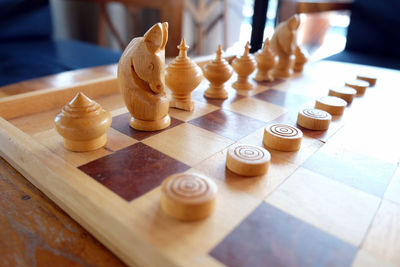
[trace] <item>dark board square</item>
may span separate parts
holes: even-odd
[[[290,215],[264,202],[263,202],[237,227],[219,244],[209,254],[229,267],[242,266],[289,266],[350,266],[357,250],[357,248]]]
[[[183,123],[183,122],[177,119],[171,117],[171,125],[165,129],[158,131],[140,131],[136,130],[129,126],[130,113],[126,113],[119,115],[112,118],[112,123],[111,127],[118,131],[127,135],[135,139],[140,141],[153,135],[154,135]]]
[[[273,89],[269,89],[269,90],[264,91],[254,96],[255,98],[284,107],[290,111],[291,110],[297,110],[303,105],[312,100],[304,96],[291,93],[288,93],[281,91]]]
[[[190,168],[188,166],[142,143],[137,143],[79,167],[79,169],[99,182],[126,200],[130,201],[144,194],[158,186],[164,178],[174,173],[181,172]]]
[[[260,121],[237,113],[226,110],[217,110],[200,117],[189,121],[189,123],[210,131],[216,133],[220,135],[236,141],[244,137],[265,125],[265,122]]]
[[[335,149],[335,152],[331,151],[327,147],[323,147],[309,158],[303,165],[306,168],[315,172],[363,191],[377,196],[382,197],[396,169],[396,165],[377,159],[364,155],[353,153],[349,151]]]

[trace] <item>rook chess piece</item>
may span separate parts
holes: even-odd
[[[220,44],[216,53],[216,59],[208,63],[203,67],[203,71],[204,75],[210,82],[209,88],[204,92],[204,96],[208,98],[215,99],[226,99],[228,96],[228,94],[224,87],[224,83],[230,79],[233,73],[232,68],[226,60],[221,57],[222,53],[222,48]]]
[[[332,117],[330,114],[325,111],[317,109],[306,108],[299,111],[297,120],[297,124],[307,129],[314,130],[327,130],[329,127]]]
[[[299,150],[301,145],[301,141],[303,136],[303,134],[301,130],[295,127],[289,125],[283,124],[272,124],[265,127],[263,141],[264,145],[273,149],[280,151],[290,152]]]
[[[167,42],[168,32],[168,23],[157,23],[145,33],[144,37],[134,38],[126,48],[121,57],[118,66],[118,79],[122,96],[131,116],[129,124],[133,129],[144,131],[152,131],[164,129],[169,126],[171,120],[168,114],[169,106],[169,102],[164,90],[165,86],[164,82],[165,72],[165,46]]]
[[[56,131],[63,137],[65,148],[72,151],[81,152],[95,150],[104,146],[107,140],[106,133],[111,124],[111,117],[109,112],[102,109],[100,105],[83,94],[80,91],[62,110],[54,119]]]
[[[228,149],[226,163],[226,167],[233,172],[240,175],[247,176],[258,176],[267,173],[271,156],[267,150],[263,148],[249,145],[237,144]]]
[[[276,65],[276,57],[270,48],[270,42],[268,38],[267,38],[264,43],[263,48],[256,53],[255,57],[257,64],[257,71],[254,80],[259,81],[257,82],[266,81],[273,81],[273,77],[271,72],[270,72],[272,68]]]
[[[166,84],[172,92],[172,98],[170,102],[170,107],[174,107],[180,109],[188,111],[192,111],[194,107],[194,103],[191,99],[191,93],[200,83],[202,79],[202,72],[199,66],[190,59],[187,55],[187,49],[189,48],[186,44],[184,39],[183,39],[178,47],[179,51],[179,55],[175,59],[175,60],[168,65],[166,74],[165,78]]]
[[[280,79],[286,79],[290,77],[293,73],[293,67],[295,59],[294,53],[297,46],[296,42],[297,36],[297,30],[299,26],[300,22],[298,15],[294,15],[286,21],[279,24],[277,27],[271,40],[271,48],[274,53],[278,56],[278,62],[273,71],[273,77]]]
[[[253,56],[249,54],[250,46],[248,41],[245,46],[245,50],[243,55],[239,58],[237,57],[233,60],[232,64],[233,68],[238,75],[238,80],[234,83],[233,83],[232,87],[238,90],[249,90],[253,89],[253,84],[251,84],[248,80],[248,76],[254,71],[256,67],[256,63]]]
[[[161,185],[161,206],[164,212],[168,215],[179,220],[190,221],[197,220],[205,218],[211,214],[214,208],[217,191],[217,185],[209,178],[198,174],[182,173],[177,173],[166,178]]]
[[[293,70],[296,72],[302,72],[304,67],[304,65],[307,61],[307,59],[306,52],[302,51],[304,50],[298,46],[297,45],[295,52],[295,61]]]

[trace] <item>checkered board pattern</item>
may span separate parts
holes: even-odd
[[[385,94],[384,82],[379,80],[377,86],[368,90],[365,96],[356,98],[346,110],[344,116],[334,118],[328,131],[312,131],[299,127],[304,133],[301,149],[297,152],[281,152],[268,149],[272,156],[269,172],[263,176],[250,178],[238,176],[225,168],[226,151],[232,144],[241,143],[262,146],[263,129],[268,123],[281,122],[296,126],[297,111],[302,107],[313,107],[315,98],[327,94],[328,88],[325,79],[324,62],[313,68],[315,76],[298,75],[287,81],[259,84],[250,92],[241,92],[230,88],[235,76],[227,84],[229,98],[225,100],[210,100],[202,97],[207,85],[205,80],[192,94],[195,105],[193,113],[170,108],[171,126],[166,129],[155,132],[141,132],[128,127],[129,115],[118,95],[97,101],[106,108],[111,109],[113,120],[106,147],[97,151],[84,153],[74,153],[63,150],[60,137],[52,129],[34,134],[35,138],[129,204],[138,215],[145,214],[143,236],[161,252],[185,266],[366,266],[400,264],[400,170],[396,171],[399,155],[398,151],[379,153],[380,146],[373,143],[376,133],[365,124],[365,117],[372,112],[369,107]],[[159,206],[160,184],[169,175],[184,171],[202,173],[212,178],[219,187],[216,209],[210,217],[202,221],[189,223],[177,221],[164,215]],[[387,144],[384,139],[380,145]]]

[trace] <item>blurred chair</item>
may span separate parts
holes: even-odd
[[[400,42],[400,1],[396,0],[385,0],[381,1],[371,0],[356,0],[352,1],[340,0],[303,0],[299,1],[291,0],[280,0],[280,8],[287,8],[286,11],[278,11],[278,18],[283,21],[295,13],[311,13],[327,11],[350,9],[351,13],[347,36],[347,43],[344,51],[327,59],[332,60],[376,66],[391,68],[400,69],[400,51],[397,46]],[[255,0],[253,23],[252,39],[253,52],[261,47],[263,30],[265,25],[266,13],[268,6],[268,0]]]
[[[49,4],[49,0],[2,0],[0,3],[0,86],[38,77],[76,69],[115,63],[119,61],[120,53],[82,42],[66,40],[52,40],[52,23]]]

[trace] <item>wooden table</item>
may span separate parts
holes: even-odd
[[[83,266],[87,265],[102,266],[120,266],[125,265],[121,261],[42,193],[37,189],[4,160],[0,158],[0,249],[2,255],[0,265],[10,266],[19,265],[64,265]],[[339,63],[323,62],[321,66],[329,69],[331,63],[337,71],[324,74],[332,80],[342,81],[343,77],[337,75],[347,70],[367,72],[371,71],[379,77],[379,87],[369,89],[366,97],[360,99],[355,106],[349,107],[348,115],[350,119],[343,129],[342,134],[336,134],[335,141],[330,147],[338,148],[338,154],[346,143],[352,150],[364,155],[374,156],[384,162],[390,162],[390,166],[396,166],[400,159],[398,135],[397,131],[399,110],[398,102],[399,94],[396,88],[400,81],[399,71],[383,69],[376,69],[363,66],[344,64],[342,70]],[[379,264],[390,262],[400,264],[398,252],[400,248],[400,230],[399,226],[400,216],[400,169],[396,171],[381,200],[376,199],[376,213],[371,214],[367,238],[357,238],[362,251],[354,258],[354,266],[367,266],[372,263]],[[70,86],[79,82],[115,73],[116,65],[68,72],[7,86],[0,88],[1,97],[56,87]],[[342,198],[352,194],[332,195],[331,199],[319,193],[316,202],[320,200],[333,204],[330,200],[339,196],[348,215],[351,208],[358,209]],[[311,69],[312,75],[304,75],[303,80],[313,86],[322,73],[318,73],[318,68]],[[327,205],[326,216],[335,218],[330,210],[340,212],[340,205]],[[325,179],[327,184],[334,185],[349,190],[346,186]],[[295,89],[299,91],[316,89],[299,85]],[[366,193],[359,193],[354,199],[366,197]],[[343,230],[336,228],[332,230],[340,234]],[[356,219],[349,223],[354,226]],[[303,192],[308,189],[303,186]],[[306,215],[308,210],[302,210]],[[342,216],[339,220],[346,220]],[[328,220],[324,226],[329,225]],[[286,209],[291,210],[290,206]]]

